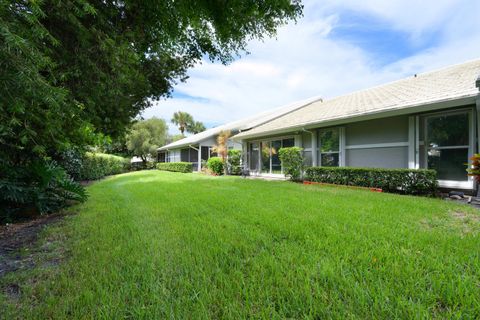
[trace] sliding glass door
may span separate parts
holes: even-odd
[[[259,142],[253,142],[249,144],[249,164],[250,170],[263,173],[270,173],[281,174],[282,172],[281,162],[279,156],[279,150],[284,147],[290,147],[294,146],[294,138],[284,138],[286,139],[266,140]]]

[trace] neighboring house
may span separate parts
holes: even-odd
[[[476,60],[435,71],[417,75],[398,81],[324,101],[317,101],[260,124],[238,134],[232,138],[242,143],[246,162],[251,171],[259,173],[281,173],[281,166],[277,151],[282,147],[293,145],[303,147],[307,166],[334,166],[400,168],[431,168],[437,171],[440,186],[448,188],[474,189],[473,179],[467,177],[466,164],[471,156],[479,150],[480,122],[480,60]]]
[[[301,101],[256,115],[251,117],[209,129],[203,132],[182,139],[161,147],[158,150],[158,162],[189,162],[193,163],[194,171],[200,171],[199,161],[207,161],[213,154],[212,149],[216,144],[216,140],[220,132],[225,131],[231,131],[232,135],[236,134],[242,131],[251,129],[303,107],[311,103],[321,101],[321,98],[317,97]],[[228,146],[229,149],[242,149],[242,144],[231,139],[229,139]]]

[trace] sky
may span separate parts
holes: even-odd
[[[141,115],[145,118],[158,117],[169,121],[175,111],[186,111],[208,128],[254,115],[270,109],[290,104],[295,101],[317,96],[326,99],[458,63],[480,58],[480,0],[421,0],[388,0],[336,0],[308,0],[304,3],[304,15],[296,24],[292,22],[279,28],[277,37],[251,41],[247,48],[250,53],[241,57],[228,65],[203,61],[190,70],[187,82],[175,85],[172,99],[158,101]],[[169,122],[169,133],[178,134],[174,125]]]

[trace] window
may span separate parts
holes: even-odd
[[[282,147],[285,148],[289,147],[293,147],[295,146],[295,142],[294,138],[290,138],[286,139],[283,139],[282,142]]]
[[[159,152],[158,155],[158,162],[163,162],[161,163],[167,162],[166,159],[166,153],[164,152]]]
[[[323,130],[319,131],[320,157],[320,165],[323,166],[330,167],[339,166],[340,141],[340,137],[339,128],[333,128],[331,129]]]
[[[469,113],[466,112],[447,115],[436,115],[425,118],[426,134],[426,155],[428,168],[435,169],[439,180],[447,180],[464,181],[468,180],[465,164],[468,162],[469,150]]]

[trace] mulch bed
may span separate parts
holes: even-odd
[[[4,276],[7,273],[21,269],[33,268],[35,265],[35,245],[38,239],[39,234],[46,226],[58,223],[64,219],[65,214],[51,214],[53,215],[42,216],[36,219],[26,222],[5,225],[0,227],[0,278]]]

